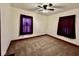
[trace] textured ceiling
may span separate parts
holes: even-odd
[[[60,6],[60,8],[53,8],[56,10],[52,11],[47,12],[49,13],[44,13],[37,11],[38,8],[37,7],[38,5],[47,4],[49,3],[11,3],[11,6],[14,7],[22,9],[31,11],[41,14],[45,15],[49,15],[58,13],[63,12],[65,11],[74,9],[79,8],[79,3],[51,3],[55,6]]]

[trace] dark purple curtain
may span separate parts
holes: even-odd
[[[71,16],[60,17],[59,20],[57,33],[59,35],[65,36],[71,38],[75,39],[73,38],[77,37],[75,35],[75,15],[71,15]]]

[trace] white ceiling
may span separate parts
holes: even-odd
[[[37,11],[38,8],[37,7],[38,5],[42,5],[43,3],[11,3],[12,8],[13,7],[20,8],[26,10],[32,11],[37,13],[45,15],[49,15],[58,13],[63,12],[65,11],[74,9],[79,8],[79,3],[51,3],[55,6],[60,6],[60,8],[53,8],[56,10],[52,11],[48,12],[49,13],[44,13]],[[46,4],[47,4],[48,3],[46,3]],[[44,4],[45,4],[45,3],[44,3]]]

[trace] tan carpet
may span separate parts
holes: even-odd
[[[12,42],[9,49],[8,50],[7,55],[11,54],[15,54],[17,56],[79,56],[79,48],[75,46],[69,44],[63,41],[59,40],[55,38],[53,38],[49,36],[45,35],[46,36],[37,37],[29,39],[27,39],[19,41]]]

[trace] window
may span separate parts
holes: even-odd
[[[21,13],[20,18],[20,35],[31,34],[33,33],[33,18],[34,17],[30,16],[23,15]]]
[[[58,27],[57,34],[60,35],[71,38],[75,39],[76,38],[75,35],[75,15],[71,15],[71,16],[60,17],[59,20]]]

